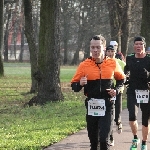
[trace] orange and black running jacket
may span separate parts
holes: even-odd
[[[114,88],[113,86],[114,86],[113,80],[114,78],[118,81],[115,88],[118,94],[119,93],[121,88],[123,85],[125,77],[124,73],[116,60],[108,57],[105,58],[102,63],[97,64],[93,58],[91,56],[89,59],[88,57],[85,61],[81,62],[74,76],[71,81],[71,86],[73,91],[74,89],[74,92],[79,92],[84,86],[84,95],[88,97],[89,98],[110,98],[106,89]],[[87,76],[87,84],[83,86],[80,85],[80,81],[81,77],[85,77],[83,76]]]

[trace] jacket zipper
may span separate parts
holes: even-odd
[[[100,97],[101,95],[101,69],[99,65],[98,66],[98,62],[97,65],[100,71]]]

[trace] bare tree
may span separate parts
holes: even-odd
[[[78,33],[77,37],[76,46],[77,44],[76,49],[71,65],[72,63],[72,65],[80,63],[79,62],[79,51],[84,51],[85,55],[85,57],[88,57],[90,55],[89,46],[88,48],[89,43],[89,39],[91,35],[97,34],[104,33],[104,30],[107,37],[109,36],[107,31],[109,31],[109,27],[106,22],[105,20],[109,20],[107,19],[106,19],[108,15],[107,14],[108,10],[106,13],[106,7],[105,7],[107,3],[103,0],[97,0],[93,1],[89,0],[79,0],[77,4],[78,4],[78,11],[76,11],[74,19],[78,25],[77,32]]]
[[[60,0],[53,0],[49,1],[45,0],[41,0],[40,21],[39,45],[38,64],[38,68],[39,70],[37,75],[38,83],[38,90],[37,101],[40,103],[44,103],[48,101],[58,101],[63,99],[63,96],[61,91],[60,78],[59,79],[60,71],[60,30],[59,23],[60,17],[59,19],[60,9]]]
[[[4,9],[4,0],[1,0],[0,3],[0,76],[4,76],[4,71],[2,59],[3,44],[4,41],[3,40],[4,36],[3,38],[4,32],[3,34],[4,27],[3,26],[4,22],[3,19],[4,13],[3,15]]]
[[[111,28],[111,40],[115,40],[118,41],[120,48],[119,46],[119,51],[120,51],[125,55],[127,54],[128,50],[129,35],[131,26],[130,22],[131,16],[131,12],[132,0],[113,0],[109,1],[109,0],[107,2],[108,4],[109,16]]]
[[[21,38],[21,47],[19,57],[19,62],[23,62],[24,46],[24,38],[25,40],[24,35],[24,12],[23,14],[24,8],[23,10],[24,6],[22,2],[21,9],[20,22],[21,22],[20,26]]]
[[[7,16],[6,14],[7,19],[6,20],[6,24],[4,36],[4,61],[7,62],[8,62],[8,43],[9,29],[9,24],[11,16],[12,13],[11,12],[12,10],[11,9],[12,5],[11,7],[9,4],[5,4],[7,5],[6,8]]]
[[[26,35],[29,48],[30,54],[31,71],[31,75],[32,83],[31,87],[30,92],[33,93],[37,92],[37,80],[35,80],[34,75],[37,71],[37,52],[38,52],[36,44],[35,35],[33,26],[32,13],[32,8],[31,1],[33,0],[23,0],[24,6],[25,23],[25,35]]]
[[[144,0],[141,2],[143,2],[142,17],[141,31],[141,35],[145,37],[146,38],[146,42],[148,47],[150,46],[150,1],[148,0]]]

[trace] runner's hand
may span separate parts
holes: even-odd
[[[87,84],[87,74],[85,77],[81,77],[80,81],[80,85],[83,86]]]
[[[116,90],[112,89],[111,88],[108,92],[108,94],[112,97],[116,96]]]

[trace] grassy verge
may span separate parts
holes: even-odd
[[[85,116],[85,112],[86,112],[84,104],[84,98],[82,92],[74,93],[70,90],[63,90],[63,95],[64,93],[65,98],[64,102],[49,103],[42,107],[43,106],[24,107],[24,103],[28,101],[33,95],[27,93],[30,89],[31,82],[30,73],[30,65],[26,63],[25,64],[7,63],[4,66],[5,73],[5,77],[0,78],[0,133],[1,136],[0,141],[0,150],[40,150],[44,147],[52,144],[57,142],[66,137],[86,127]],[[70,82],[71,79],[75,71],[76,67],[62,67],[60,77],[62,82]],[[124,101],[124,108],[126,104]]]
[[[85,118],[85,108],[82,101],[78,100],[69,101],[65,100],[67,101],[56,103],[50,103],[46,105],[43,107],[39,106],[35,106],[31,108],[23,108],[18,105],[11,106],[4,111],[1,110],[0,129],[1,136],[0,143],[0,149],[11,150],[39,150],[46,146],[50,145],[57,142],[66,137],[86,127]]]
[[[0,141],[0,150],[40,150],[44,147],[52,144],[57,142],[66,137],[86,127],[85,118],[85,109],[83,100],[84,98],[81,93],[77,93],[69,92],[64,91],[65,101],[63,102],[49,103],[42,107],[43,106],[24,107],[24,103],[28,101],[34,95],[28,94],[31,85],[30,68],[30,64],[26,63],[23,64],[19,63],[5,63],[4,66],[5,73],[5,77],[0,78],[0,133],[1,136]],[[75,67],[61,67],[61,82],[70,82],[71,78],[75,71]]]

